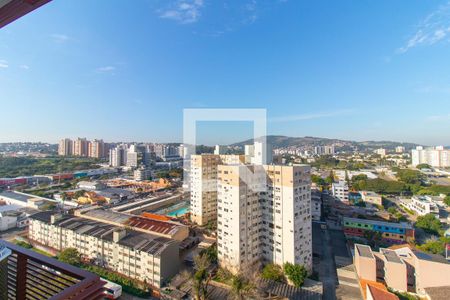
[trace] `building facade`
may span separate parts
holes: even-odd
[[[204,154],[202,155],[192,155],[191,158],[190,184],[191,198],[190,206],[191,220],[201,226],[205,225],[209,222],[217,222],[217,177],[218,165],[225,164],[244,164],[244,155],[224,155]]]
[[[73,155],[76,156],[88,156],[88,141],[85,139],[87,138],[77,138],[77,139],[73,141]]]
[[[65,156],[69,156],[73,155],[73,142],[71,139],[65,138],[60,140],[58,148],[58,155]]]
[[[418,214],[419,216],[423,216],[427,214],[431,214],[435,216],[437,218],[439,218],[439,209],[438,205],[434,202],[433,203],[433,198],[430,196],[414,196],[409,200],[407,201],[406,199],[401,201],[402,205]]]
[[[273,263],[281,265],[287,262],[304,265],[310,271],[312,267],[311,213],[310,166],[287,166],[265,165],[261,166],[235,165],[220,165],[218,171],[218,207],[217,214],[218,254],[219,264],[234,273],[256,264],[263,263]],[[261,185],[265,185],[265,190],[261,191]]]
[[[32,241],[59,251],[71,247],[76,248],[85,260],[89,260],[93,264],[107,268],[142,282],[146,282],[158,288],[178,272],[179,266],[178,241],[134,231],[108,224],[71,216],[63,216],[53,215],[47,211],[30,216],[29,237]]]
[[[366,240],[371,234],[367,233],[380,233],[382,241],[388,244],[401,244],[414,241],[414,229],[409,223],[400,223],[386,222],[364,219],[351,218],[343,217],[342,223],[346,237],[350,238]]]
[[[374,252],[370,247],[365,245],[355,244],[355,248],[354,263],[356,268],[357,274],[360,279],[367,280],[374,282],[381,282],[385,284],[390,288],[402,292],[408,292],[415,293],[422,297],[426,297],[428,288],[446,287],[450,286],[450,263],[441,256],[437,255],[427,254],[411,248],[406,245],[390,249],[380,248],[380,252]],[[442,300],[447,298],[438,298]]]
[[[338,182],[334,182],[332,185],[332,195],[336,198],[343,202],[348,202],[349,200],[349,189],[348,185],[346,181],[340,181]]]
[[[433,167],[450,167],[450,150],[446,149],[442,146],[437,146],[433,148],[423,148],[421,145],[415,148],[417,149],[413,149],[411,153],[412,163],[413,166],[416,166],[420,164],[427,164]]]

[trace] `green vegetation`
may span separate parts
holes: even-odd
[[[207,300],[207,295],[209,283],[212,278],[210,271],[211,263],[207,255],[203,255],[199,255],[194,258],[194,270],[195,272],[193,276],[193,288],[196,300]]]
[[[312,182],[319,186],[322,186],[326,184],[325,180],[321,177],[317,175],[313,174],[312,173],[311,178]]]
[[[81,256],[77,249],[73,248],[67,248],[61,251],[57,259],[63,262],[79,267],[96,274],[112,282],[114,282],[122,286],[124,292],[128,293],[135,296],[142,297],[148,297],[152,294],[149,291],[143,290],[138,286],[134,280],[125,276],[103,268],[96,266],[92,265],[88,265],[81,262]]]
[[[339,160],[330,155],[324,155],[319,157],[318,157],[312,165],[313,167],[322,168],[333,168],[351,170],[357,170],[365,168],[366,166],[364,163],[352,161],[352,160],[348,161],[344,160]]]
[[[407,169],[397,169],[397,178],[401,181],[407,184],[421,184],[424,179],[424,176],[420,171]]]
[[[201,255],[206,255],[210,262],[214,264],[216,264],[218,260],[218,256],[217,247],[218,246],[214,245],[210,247],[201,251],[200,254]]]
[[[426,164],[420,164],[415,167],[418,169],[431,169],[432,167],[430,165]]]
[[[427,240],[424,244],[417,246],[418,248],[419,249],[425,252],[442,255],[445,255],[445,246],[446,244],[450,244],[450,238],[448,237],[441,237],[437,239],[431,239]]]
[[[261,277],[265,279],[272,280],[278,282],[284,282],[285,280],[284,274],[283,273],[283,269],[279,266],[275,264],[268,264],[263,268],[262,272]]]
[[[244,296],[252,294],[254,287],[250,280],[241,274],[237,274],[236,276],[233,276],[231,284],[231,291],[235,299],[240,300],[244,299]]]
[[[123,291],[134,296],[141,297],[147,297],[151,296],[151,292],[147,290],[143,290],[136,284],[135,280],[129,278],[119,274],[97,266],[87,265],[82,265],[81,267],[86,270],[96,274],[101,277],[106,279],[112,282],[114,282],[122,286]]]
[[[388,287],[388,291],[397,295],[400,300],[417,300],[421,299],[419,298],[418,297],[405,292],[401,292],[395,291],[392,289]]]
[[[24,248],[29,249],[37,253],[50,257],[55,258],[52,254],[34,247],[29,243],[23,241],[15,240],[14,239],[14,243],[19,246]]]
[[[432,214],[426,214],[428,215],[420,216],[418,217],[416,223],[415,222],[415,227],[423,229],[426,232],[431,234],[440,235],[440,234],[442,230],[442,225],[438,219]]]
[[[21,247],[28,249],[32,249],[33,247],[32,245],[26,242],[22,241],[15,240],[15,242],[14,240],[15,244]]]
[[[67,248],[60,252],[60,253],[58,257],[59,260],[65,263],[70,264],[76,266],[80,266],[81,264],[81,256],[77,249],[75,248]]]
[[[446,196],[444,199],[444,203],[448,206],[450,206],[450,196]]]
[[[399,211],[398,211],[396,207],[392,206],[387,209],[387,211],[399,222],[406,222],[407,220],[407,218]]]
[[[0,156],[0,177],[8,177],[29,176],[39,174],[52,174],[60,172],[82,170],[99,168],[98,164],[100,160],[92,158],[80,157],[57,157],[59,156],[42,158],[22,157],[4,157]]]
[[[183,176],[183,169],[181,168],[176,168],[178,169],[174,169],[167,171],[163,171],[156,173],[156,177],[159,178],[182,178]]]
[[[283,267],[285,273],[287,277],[292,283],[295,287],[300,287],[303,285],[304,281],[307,276],[307,271],[304,266],[295,264],[287,263],[285,263]]]
[[[373,191],[377,193],[384,194],[399,194],[407,190],[407,186],[403,182],[393,181],[389,181],[378,178],[376,179],[365,179],[358,176],[354,176],[358,178],[352,178],[352,187],[356,190],[368,190]]]

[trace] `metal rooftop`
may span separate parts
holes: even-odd
[[[356,251],[358,251],[359,255],[363,257],[372,258],[374,258],[374,256],[370,247],[366,245],[356,244],[355,245]]]

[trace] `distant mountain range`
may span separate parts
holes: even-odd
[[[307,137],[292,137],[277,135],[270,135],[266,137],[268,143],[272,145],[274,148],[297,147],[313,147],[317,146],[330,145],[334,144],[339,149],[349,149],[370,150],[380,148],[391,150],[398,146],[402,146],[409,150],[415,148],[419,144],[411,143],[403,143],[391,141],[366,141],[360,142],[344,140],[315,137],[305,136]],[[252,139],[229,145],[232,146],[242,147],[245,145],[254,143]]]

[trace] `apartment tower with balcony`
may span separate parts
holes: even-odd
[[[287,262],[304,265],[308,270],[312,269],[311,193],[310,188],[310,167],[305,165],[291,166],[269,165],[219,165],[218,170],[217,214],[218,230],[218,255],[220,266],[234,273],[238,272],[260,263],[273,263],[281,265]]]

